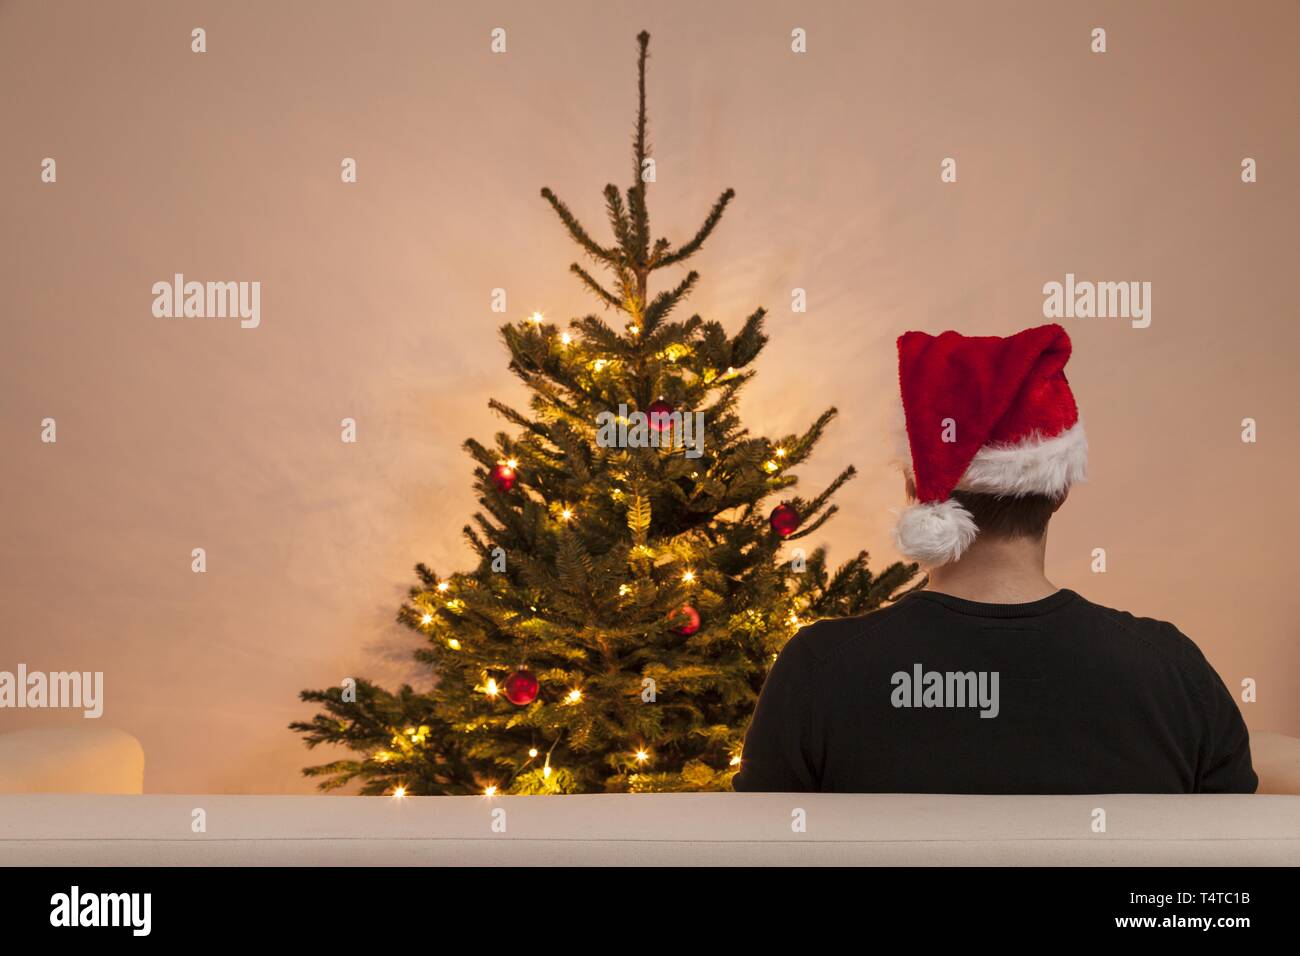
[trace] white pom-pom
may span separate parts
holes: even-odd
[[[970,513],[953,498],[941,502],[912,504],[903,510],[894,530],[895,541],[899,551],[908,558],[930,568],[956,561],[976,538],[978,529]]]

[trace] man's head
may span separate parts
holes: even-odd
[[[1064,496],[1059,498],[1037,493],[1020,496],[1009,496],[954,489],[950,497],[969,513],[980,538],[1012,539],[1017,538],[1041,539],[1045,534],[1051,518],[1064,502]],[[906,493],[909,501],[916,501],[916,491],[913,479],[909,476],[906,480]]]
[[[903,465],[913,503],[901,513],[895,534],[900,552],[930,568],[956,561],[981,534],[997,538],[1042,538],[1051,517],[1073,483],[1086,477],[1087,444],[1074,398],[1063,370],[1072,348],[1069,337],[1059,325],[1047,325],[1006,337],[967,337],[951,331],[936,336],[910,331],[898,339],[900,385],[905,433]]]

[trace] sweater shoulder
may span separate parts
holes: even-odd
[[[907,616],[907,602],[899,602],[886,607],[849,617],[825,619],[813,623],[801,629],[790,641],[791,646],[798,643],[800,650],[812,660],[819,663],[835,658],[847,647],[880,632]]]
[[[1173,623],[1155,618],[1139,616],[1127,611],[1107,607],[1079,598],[1082,612],[1090,615],[1126,637],[1144,644],[1154,652],[1183,666],[1199,670],[1208,665],[1200,648]]]

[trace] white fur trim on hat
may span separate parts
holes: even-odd
[[[1074,483],[1086,480],[1087,441],[1082,422],[1049,439],[1036,434],[1016,444],[987,444],[978,451],[957,485],[957,489],[1010,497],[1039,494],[1059,499]]]
[[[895,543],[899,551],[908,558],[930,568],[956,561],[976,538],[978,529],[971,514],[954,499],[938,502],[913,504],[902,510],[894,530]]]
[[[957,484],[957,489],[1012,497],[1035,493],[1060,498],[1071,485],[1086,480],[1088,448],[1083,422],[1081,418],[1074,426],[1051,438],[1035,435],[1014,444],[988,444],[979,450]],[[914,475],[903,407],[900,397],[892,410],[889,432],[892,442],[893,458],[908,476]]]

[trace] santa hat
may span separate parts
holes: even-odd
[[[950,330],[937,336],[911,330],[898,338],[899,376],[906,444],[899,454],[915,486],[916,502],[901,513],[894,534],[900,552],[925,566],[936,566],[957,560],[974,539],[978,530],[970,513],[950,496],[955,489],[1012,497],[1037,493],[1059,499],[1073,483],[1086,477],[1087,443],[1077,407],[1063,369],[1071,353],[1071,341],[1062,326],[1054,324],[1029,329],[1008,337],[969,337]]]

